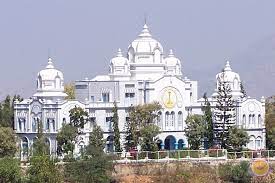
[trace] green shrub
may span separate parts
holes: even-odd
[[[0,182],[3,183],[14,183],[21,182],[21,174],[20,170],[19,161],[15,159],[9,158],[3,158],[1,159],[0,160]]]
[[[245,161],[242,161],[238,164],[227,163],[225,164],[220,164],[218,168],[218,172],[221,179],[226,182],[242,183],[246,183],[250,182],[252,177],[249,172],[249,162]]]

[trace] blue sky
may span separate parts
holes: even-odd
[[[248,94],[255,97],[268,96],[275,94],[275,1],[271,0],[196,0],[192,1],[182,0],[167,1],[153,0],[145,0],[131,1],[123,0],[109,1],[103,0],[99,1],[87,0],[50,0],[44,1],[40,0],[0,0],[0,97],[16,93],[29,98],[35,90],[35,80],[38,71],[46,66],[49,48],[56,67],[63,71],[66,82],[82,79],[86,77],[91,78],[98,74],[103,74],[107,72],[110,59],[115,55],[119,46],[125,55],[128,46],[136,37],[141,30],[144,22],[144,16],[147,16],[148,25],[154,37],[162,43],[166,53],[172,48],[176,56],[181,59],[184,76],[199,82],[199,96],[204,92],[212,93],[215,85],[215,76],[222,68],[228,59],[231,63],[232,69],[240,74]]]

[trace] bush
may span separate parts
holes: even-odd
[[[252,177],[249,172],[249,162],[245,161],[242,161],[238,164],[227,163],[225,164],[220,164],[218,168],[218,172],[221,179],[226,182],[242,183],[246,183],[250,182]]]
[[[21,182],[21,174],[20,170],[19,161],[15,159],[9,158],[2,158],[4,159],[0,159],[0,182],[3,183],[10,182],[14,183]]]

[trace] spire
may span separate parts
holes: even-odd
[[[139,37],[152,37],[152,35],[151,35],[147,25],[146,22],[143,27],[143,29],[139,35]]]
[[[53,64],[52,59],[51,57],[48,57],[48,65],[45,67],[48,69],[53,69],[54,68]]]
[[[228,61],[227,61],[225,66],[224,71],[231,71],[232,70],[230,66],[230,62]]]
[[[122,57],[123,56],[122,53],[121,49],[119,48],[117,53],[117,57]]]
[[[169,52],[168,57],[174,57],[174,54],[172,49],[170,49]]]

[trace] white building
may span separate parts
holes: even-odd
[[[166,57],[161,43],[154,39],[148,29],[147,25],[144,25],[143,30],[133,42],[129,46],[125,57],[120,49],[115,57],[110,60],[109,73],[105,75],[99,75],[92,79],[88,79],[80,80],[75,82],[76,92],[76,100],[72,101],[65,100],[64,85],[63,87],[64,80],[62,72],[54,68],[51,58],[46,68],[39,72],[37,78],[37,91],[32,98],[19,102],[15,102],[15,115],[14,126],[17,134],[21,139],[21,147],[24,149],[31,147],[36,136],[37,130],[37,121],[42,121],[49,145],[52,153],[56,152],[56,142],[55,137],[62,124],[69,122],[69,110],[77,105],[89,112],[90,122],[84,126],[84,134],[80,137],[78,145],[76,143],[77,150],[87,144],[92,125],[95,121],[104,131],[104,136],[107,140],[106,147],[106,151],[113,151],[113,145],[112,144],[113,134],[111,122],[113,103],[115,100],[118,106],[119,120],[119,127],[122,133],[122,143],[125,123],[128,117],[128,107],[132,105],[142,104],[157,101],[163,106],[163,110],[159,111],[160,119],[157,124],[161,129],[161,133],[158,137],[159,139],[159,147],[166,149],[180,149],[189,145],[183,131],[186,125],[185,120],[188,114],[201,114],[202,99],[198,100],[197,92],[198,88],[197,81],[193,81],[187,78],[182,72],[182,63],[174,54],[171,49]],[[232,86],[232,93],[238,101],[240,107],[238,107],[236,125],[241,126],[246,129],[250,136],[251,141],[247,146],[252,149],[260,149],[265,148],[265,135],[264,116],[265,112],[264,99],[260,101],[250,98],[241,98],[242,94],[240,91],[240,76],[232,71],[228,62],[225,67],[226,78]],[[214,106],[215,92],[211,101]]]

